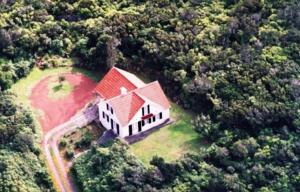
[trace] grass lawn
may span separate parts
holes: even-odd
[[[171,117],[175,122],[151,134],[143,140],[139,142],[132,144],[130,148],[131,152],[135,155],[147,166],[154,155],[162,157],[167,161],[171,161],[175,160],[179,158],[187,152],[195,151],[199,151],[205,147],[205,144],[201,142],[197,133],[193,129],[191,122],[193,116],[181,108],[177,105],[173,103],[171,110]]]
[[[31,91],[36,84],[41,80],[46,77],[50,75],[54,75],[56,76],[63,73],[75,72],[82,73],[87,76],[96,81],[100,81],[98,80],[103,76],[100,72],[96,73],[82,69],[77,68],[73,67],[60,67],[45,69],[46,70],[41,70],[35,67],[31,70],[30,74],[26,76],[26,77],[19,80],[11,87],[10,91],[14,93],[17,96],[15,101],[24,107],[27,108],[34,113],[34,118],[36,126],[39,127],[38,132],[40,133],[41,127],[40,129],[40,125],[37,120],[38,117],[43,116],[43,112],[32,107],[31,107],[29,98],[31,93]]]
[[[67,81],[62,81],[64,82],[59,83],[57,79],[53,79],[48,85],[48,91],[49,89],[48,97],[54,100],[60,99],[65,97],[69,95],[72,91],[74,87]]]
[[[77,72],[82,73],[87,76],[96,81],[98,81],[102,76],[102,74],[98,73],[96,73],[82,69],[71,67],[58,67],[56,68],[51,68],[43,70],[37,69],[39,68],[34,68],[27,77],[21,79],[13,85],[11,89],[9,90],[11,91],[17,95],[17,102],[22,104],[30,108],[29,96],[30,96],[32,88],[41,80],[46,77],[50,75],[56,75],[69,72]]]

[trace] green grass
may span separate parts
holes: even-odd
[[[143,140],[139,142],[132,144],[129,150],[135,155],[147,166],[152,158],[152,157],[156,155],[162,157],[167,161],[173,161],[183,156],[187,152],[199,151],[205,147],[205,145],[200,139],[198,134],[194,131],[191,123],[192,119],[192,115],[181,108],[177,104],[172,104],[171,112],[171,116],[174,121],[174,123],[164,127],[157,131],[153,133]]]
[[[33,68],[29,75],[26,77],[19,80],[14,84],[10,90],[12,92],[17,96],[16,99],[16,103],[17,103],[28,109],[32,111],[34,115],[34,119],[35,123],[38,128],[38,132],[41,133],[40,130],[41,130],[40,125],[37,120],[37,118],[43,116],[43,112],[32,107],[31,107],[29,98],[31,93],[32,88],[41,80],[46,77],[51,75],[55,75],[56,76],[60,74],[72,72],[73,73],[82,73],[87,76],[96,81],[100,79],[103,75],[100,73],[96,73],[82,69],[77,68],[73,67],[59,67],[55,68],[51,68],[43,70],[41,70],[37,68]]]
[[[58,80],[52,80],[48,85],[48,91],[49,89],[48,97],[54,100],[62,99],[63,98],[67,96],[71,93],[74,88],[68,81],[64,81],[60,83],[59,84]]]
[[[21,79],[13,85],[11,89],[10,90],[17,95],[17,102],[25,105],[28,107],[30,107],[29,96],[30,98],[31,91],[34,86],[41,80],[46,77],[50,75],[55,75],[63,73],[69,72],[73,69],[70,67],[64,67],[60,68],[54,68],[42,70],[38,69],[39,68],[34,68],[27,77]]]
[[[71,72],[74,73],[79,72],[77,73],[82,73],[87,76],[96,81],[97,81],[102,77],[102,73],[96,73],[82,69],[77,68],[73,67],[59,67],[57,68],[51,68],[43,70],[37,69],[39,68],[34,68],[27,77],[21,79],[13,85],[11,89],[9,90],[11,91],[17,95],[17,102],[26,106],[26,107],[30,107],[29,96],[30,98],[31,91],[34,86],[41,80],[46,77],[50,75],[54,75],[56,76],[59,74]]]

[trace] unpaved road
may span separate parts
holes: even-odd
[[[54,181],[61,192],[75,192],[76,190],[74,186],[70,177],[68,176],[67,167],[65,167],[64,162],[59,152],[58,147],[58,143],[61,137],[70,132],[89,123],[94,120],[97,116],[97,110],[96,105],[92,107],[88,108],[83,112],[76,115],[68,121],[56,127],[47,133],[43,138],[42,147],[44,151],[46,160],[49,168],[53,176]]]

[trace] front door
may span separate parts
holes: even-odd
[[[141,132],[142,130],[142,122],[140,120],[138,123],[138,131]]]
[[[129,125],[129,136],[133,135],[132,134],[132,125]]]

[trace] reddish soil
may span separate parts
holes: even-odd
[[[44,133],[61,124],[65,122],[69,119],[76,114],[76,112],[84,107],[93,97],[92,92],[96,85],[96,82],[95,82],[82,74],[76,73],[77,74],[69,73],[63,74],[68,82],[74,87],[71,93],[67,96],[58,100],[54,100],[48,97],[48,83],[51,82],[51,76],[49,76],[40,81],[33,89],[30,97],[31,105],[35,108],[42,111],[43,115],[39,119]]]

